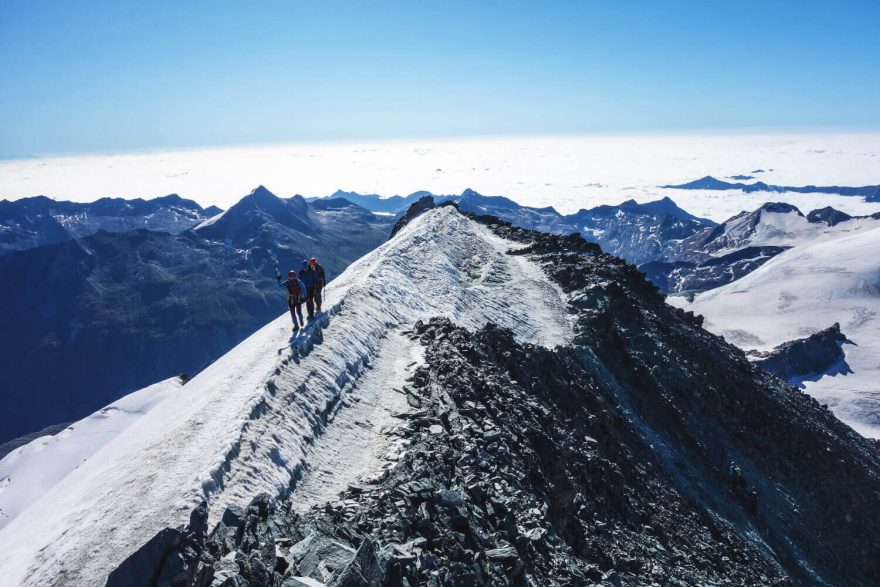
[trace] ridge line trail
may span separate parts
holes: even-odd
[[[355,388],[343,395],[337,410],[332,414],[323,432],[316,440],[307,457],[310,465],[292,493],[292,504],[297,511],[305,511],[310,508],[333,500],[351,484],[366,483],[399,456],[404,446],[403,439],[395,438],[394,431],[404,424],[393,415],[413,411],[404,394],[393,390],[407,386],[406,378],[424,361],[422,346],[399,332],[394,332],[387,337],[377,355],[374,363],[361,378]]]
[[[388,413],[403,397],[390,387],[406,348],[419,345],[399,338],[397,331],[433,316],[445,316],[466,328],[477,329],[489,322],[511,329],[519,339],[551,347],[570,343],[573,333],[565,296],[538,265],[523,256],[506,254],[522,245],[504,239],[450,208],[439,208],[415,218],[394,237],[354,263],[326,287],[327,313],[294,337],[288,311],[241,343],[89,458],[0,531],[0,566],[15,585],[101,584],[113,568],[162,529],[185,524],[193,507],[207,497],[212,526],[229,505],[245,506],[259,492],[286,496],[299,479],[305,505],[332,496],[345,483],[380,470],[386,439],[381,431]],[[346,468],[344,445],[363,434],[364,452]],[[322,458],[331,459],[326,487],[318,488],[321,469],[314,465]],[[344,424],[370,417],[368,427]],[[114,555],[93,558],[97,549]]]

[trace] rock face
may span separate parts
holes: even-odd
[[[880,513],[875,506],[880,490],[880,463],[875,445],[853,432],[810,397],[749,363],[742,352],[702,329],[700,318],[665,305],[658,290],[631,266],[579,238],[541,235],[486,217],[477,219],[501,236],[523,244],[517,253],[537,262],[567,294],[576,336],[572,345],[550,349],[518,342],[510,331],[489,324],[473,333],[440,318],[415,324],[412,335],[425,349],[425,363],[414,372],[411,387],[420,407],[397,433],[406,438],[407,450],[397,462],[366,486],[352,486],[335,501],[295,514],[296,486],[286,499],[259,497],[245,509],[229,508],[208,538],[180,544],[169,557],[181,561],[178,585],[565,585],[876,585],[880,579]],[[729,478],[726,466],[733,460],[742,468],[751,500]],[[200,515],[182,535],[193,535]]]
[[[839,324],[835,323],[830,327],[806,338],[789,341],[778,346],[772,351],[767,352],[751,351],[747,354],[757,358],[754,362],[767,371],[789,382],[798,383],[805,378],[824,374],[838,366],[838,372],[847,370],[844,363],[845,355],[841,345],[851,341],[841,332]]]
[[[807,220],[812,223],[822,222],[830,226],[834,226],[838,224],[852,219],[852,216],[828,206],[824,208],[814,210],[808,213]]]
[[[389,238],[393,238],[401,229],[414,219],[427,211],[436,207],[433,196],[427,195],[420,198],[409,207],[404,215],[399,218],[395,223]]]
[[[669,262],[660,261],[645,263],[639,266],[639,270],[646,274],[647,278],[665,292],[677,292],[702,291],[718,287],[734,281],[750,273],[778,254],[784,251],[787,247],[762,246],[758,247],[745,247],[728,254],[709,258],[700,262],[677,261]]]

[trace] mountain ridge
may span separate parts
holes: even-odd
[[[880,489],[880,464],[874,443],[861,437],[813,399],[749,363],[741,350],[701,328],[701,318],[664,304],[664,296],[633,267],[578,236],[546,235],[445,207],[415,217],[394,238],[351,266],[335,285],[329,317],[288,341],[289,328],[281,318],[191,381],[169,405],[156,407],[108,450],[76,472],[78,482],[106,470],[104,482],[136,487],[150,473],[125,460],[127,446],[153,446],[142,435],[161,424],[164,443],[162,496],[177,495],[176,479],[188,479],[191,513],[159,499],[135,502],[125,489],[104,499],[67,480],[43,499],[65,498],[51,513],[34,506],[14,520],[1,536],[0,561],[17,560],[14,572],[27,568],[29,547],[40,552],[32,582],[59,570],[112,572],[113,586],[139,569],[189,585],[216,579],[252,585],[293,581],[353,585],[440,582],[596,583],[634,585],[660,581],[792,585],[873,585],[880,576],[880,542],[873,531],[880,513],[872,506]],[[320,462],[309,468],[305,442],[317,452],[349,411],[359,421],[369,372],[412,359],[396,380],[378,381],[379,390],[410,406],[390,429],[408,450],[393,452],[373,476],[351,479],[340,497],[299,510],[297,488],[311,474],[345,476],[351,467],[327,472]],[[55,526],[69,500],[87,498],[100,528],[136,508],[139,518],[111,535],[88,538],[95,528],[84,523],[66,534],[64,561],[47,548],[10,543],[17,531]],[[742,466],[749,487],[761,493],[756,505],[731,485],[726,468],[732,459]],[[121,553],[116,541],[138,524],[142,548]],[[191,473],[214,461],[216,450],[226,454],[206,478],[193,481]],[[228,417],[237,433],[214,438],[206,430],[224,428]],[[386,344],[402,344],[407,353],[385,355]],[[538,286],[543,290],[520,309],[520,299]],[[528,278],[530,283],[513,295],[510,288]],[[458,260],[478,258],[472,267]]]
[[[760,192],[783,192],[836,194],[844,196],[863,197],[865,202],[880,202],[880,185],[874,185],[857,187],[843,186],[784,186],[768,184],[760,181],[749,184],[738,182],[728,182],[717,179],[712,176],[706,176],[702,178],[681,184],[658,186],[665,189],[683,189],[690,190],[694,189],[709,190],[739,190],[745,193]]]
[[[261,186],[211,224],[173,233],[139,229],[120,232],[99,229],[92,234],[0,256],[0,270],[18,276],[18,286],[0,292],[0,306],[7,316],[0,328],[0,366],[8,375],[0,385],[5,409],[0,416],[1,441],[86,415],[126,393],[183,372],[193,373],[228,350],[285,309],[283,296],[274,279],[276,261],[287,269],[298,269],[302,260],[317,255],[331,279],[357,258],[386,240],[392,221],[352,207],[315,210],[300,197],[282,200]],[[92,367],[107,363],[102,374]]]

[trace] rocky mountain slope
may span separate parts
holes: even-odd
[[[344,201],[309,205],[299,199],[282,200],[261,187],[223,214],[179,234],[146,230],[111,232],[102,230],[90,236],[0,256],[0,272],[16,276],[15,285],[0,291],[0,309],[5,317],[0,326],[0,368],[5,373],[0,389],[4,409],[0,413],[0,442],[54,423],[76,420],[131,391],[182,372],[192,373],[221,355],[285,309],[285,297],[275,283],[273,262],[279,261],[284,268],[298,268],[302,259],[317,255],[331,277],[340,273],[348,264],[387,239],[392,222]]]
[[[880,493],[880,461],[875,443],[861,437],[813,399],[749,363],[740,350],[702,328],[700,318],[665,304],[663,296],[633,267],[579,238],[534,233],[488,217],[466,218],[449,206],[415,216],[390,241],[351,266],[330,288],[328,316],[294,337],[285,316],[265,327],[137,421],[0,530],[0,566],[10,580],[27,584],[87,583],[196,585],[647,584],[874,585],[880,579],[877,498]],[[726,467],[733,460],[743,468],[747,487],[731,486]]]
[[[150,200],[113,198],[102,198],[92,203],[82,203],[53,200],[44,196],[25,198],[13,201],[0,200],[0,255],[12,252],[89,236],[101,230],[116,232],[144,229],[174,233],[180,233],[221,212],[217,207],[203,208],[195,202],[174,194]]]
[[[315,438],[333,438],[329,422],[343,415],[337,411],[344,404],[356,405],[351,422],[338,437],[339,451],[349,457],[327,474],[337,478],[373,470],[390,444],[383,431],[399,421],[390,414],[407,410],[407,399],[387,386],[402,388],[420,357],[399,333],[420,318],[443,314],[475,329],[490,321],[515,329],[525,339],[550,347],[570,341],[571,331],[562,293],[527,259],[505,255],[511,244],[449,209],[440,214],[425,215],[380,248],[357,261],[327,288],[326,315],[293,336],[289,317],[285,313],[218,360],[95,453],[0,530],[0,566],[13,583],[54,584],[60,576],[75,584],[101,584],[113,567],[165,525],[175,525],[199,501],[209,496],[219,514],[225,506],[245,502],[259,492],[281,493],[307,470]],[[111,540],[117,553],[104,558],[93,555]],[[317,486],[337,487],[331,479]]]
[[[320,248],[322,265],[335,276],[351,262],[386,239],[393,221],[389,218],[376,216],[367,210],[344,199],[323,200],[309,204],[303,197],[280,198],[264,187],[260,186],[227,211],[196,226],[193,231],[197,236],[212,242],[219,242],[256,255],[274,255],[282,265],[298,268],[300,260],[313,256],[307,251]]]

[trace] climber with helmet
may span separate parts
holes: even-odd
[[[316,312],[321,313],[323,290],[326,284],[326,280],[324,268],[317,261],[313,256],[309,261],[309,265],[315,269],[319,280],[316,286],[314,297],[316,309]]]
[[[306,296],[307,320],[314,320],[315,300],[315,295],[319,282],[318,272],[307,260],[303,260],[301,269],[299,273],[299,279],[305,285]]]
[[[305,325],[301,306],[307,295],[307,288],[300,279],[298,279],[296,271],[289,271],[287,280],[282,282],[280,274],[276,264],[276,278],[279,286],[286,288],[288,295],[288,302],[289,308],[293,322],[294,331],[298,331],[300,327]]]
[[[744,490],[747,483],[742,471],[741,467],[732,461],[730,464],[728,469],[731,488],[734,494],[739,495]]]

